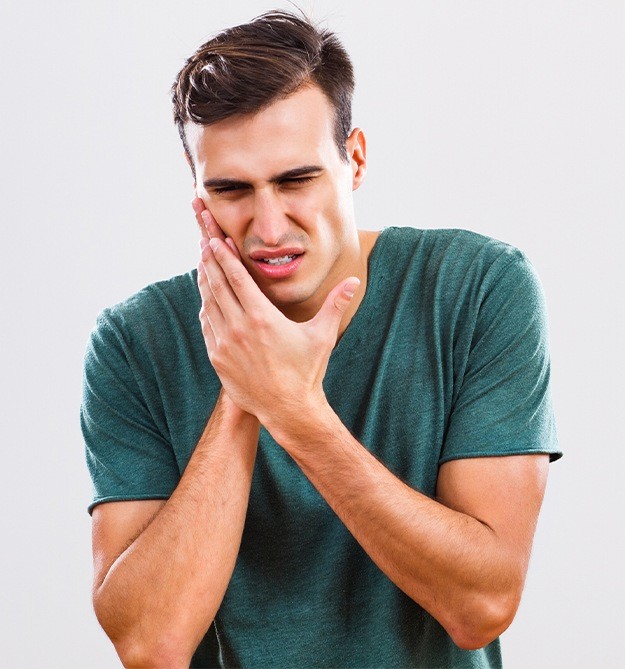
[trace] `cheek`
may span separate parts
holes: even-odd
[[[240,201],[235,202],[231,201],[213,199],[206,195],[202,198],[206,207],[211,213],[219,226],[226,236],[233,238],[238,245],[239,239],[242,229],[242,223],[245,219],[245,205]]]
[[[315,193],[311,189],[309,190],[283,195],[281,200],[285,215],[289,216],[304,225],[316,225],[321,208],[319,195]]]
[[[334,184],[334,187],[326,195],[323,202],[323,210],[322,214],[325,220],[326,226],[334,236],[342,236],[343,232],[353,223],[353,217],[351,213],[352,206],[351,193],[346,193],[340,188],[340,184]]]
[[[330,224],[333,227],[340,226],[343,220],[345,212],[349,211],[347,206],[350,201],[351,193],[345,194],[340,183],[330,182],[315,188],[310,188],[295,194],[287,199],[288,203],[287,211],[304,221],[312,221],[315,225],[322,224],[327,228]]]

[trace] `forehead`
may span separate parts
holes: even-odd
[[[188,146],[197,171],[205,176],[247,173],[275,173],[303,164],[326,164],[339,154],[334,143],[334,113],[331,105],[319,87],[311,86],[299,90],[288,97],[274,103],[256,114],[230,118],[206,127],[188,122],[185,129]]]

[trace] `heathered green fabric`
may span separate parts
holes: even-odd
[[[403,481],[432,497],[440,464],[452,459],[530,453],[549,453],[553,461],[559,457],[549,392],[549,358],[544,299],[537,275],[523,253],[507,244],[467,231],[388,227],[383,230],[370,254],[368,288],[359,309],[330,357],[323,388],[331,405],[355,437]],[[499,640],[478,651],[461,651],[431,616],[399,590],[374,564],[283,449],[262,428],[248,512],[236,567],[218,615],[195,655],[191,666],[261,667],[500,667]],[[112,500],[167,498],[174,489],[215,404],[221,385],[207,358],[198,319],[200,304],[195,270],[148,287],[100,315],[87,349],[81,420],[94,487],[93,505]]]

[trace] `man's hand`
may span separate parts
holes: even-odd
[[[341,319],[352,297],[345,290],[360,283],[357,277],[350,277],[335,286],[314,318],[300,324],[289,320],[267,299],[243,265],[231,239],[226,239],[208,210],[198,207],[193,205],[207,232],[201,239],[202,259],[198,266],[198,284],[203,306],[199,315],[209,358],[228,396],[242,409],[256,416],[265,427],[284,424],[303,411],[313,411],[327,404],[322,384],[331,352],[336,343]]]
[[[221,240],[226,242],[236,256],[240,261],[240,255],[236,246],[231,238],[226,237],[214,218],[206,208],[203,201],[199,198],[194,198],[192,205],[201,234],[200,247],[202,238],[208,240],[212,237],[216,237]]]

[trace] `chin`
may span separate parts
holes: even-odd
[[[262,292],[272,304],[281,310],[293,308],[303,304],[311,300],[316,292],[309,287],[298,285],[288,285],[284,284],[280,285],[277,284],[263,287],[259,286]]]
[[[310,299],[311,295],[308,291],[305,292],[300,289],[293,289],[279,290],[270,289],[266,291],[263,291],[266,296],[275,306],[284,307],[301,304]]]

